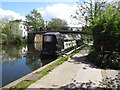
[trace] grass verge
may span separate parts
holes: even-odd
[[[10,90],[15,89],[15,90],[22,89],[23,89],[23,90],[29,86],[33,83],[40,79],[46,75],[54,69],[63,63],[68,60],[69,57],[71,57],[77,53],[90,43],[91,43],[91,41],[87,43],[86,43],[77,49],[75,50],[71,53],[63,57],[62,57],[55,62],[45,68],[35,74],[41,74],[41,76],[39,76],[36,80],[32,80],[28,81],[26,80],[22,81],[16,85],[10,88]]]

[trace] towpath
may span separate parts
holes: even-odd
[[[119,88],[120,90],[120,71],[118,70],[104,70],[96,67],[90,63],[86,61],[85,60],[85,59],[88,54],[89,49],[90,49],[92,44],[90,44],[78,53],[72,57],[67,61],[65,62],[61,65],[56,68],[51,72],[36,82],[32,84],[27,88],[58,88],[62,89],[69,88],[73,89],[76,88],[97,88],[95,87],[104,88],[115,88],[113,89]]]

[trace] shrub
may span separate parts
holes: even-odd
[[[117,49],[118,51],[120,47],[120,24],[119,13],[119,9],[113,6],[108,6],[105,12],[106,13],[104,13],[98,17],[95,17],[93,20],[93,25],[91,25],[91,29],[93,34],[94,42],[94,48],[99,51],[100,51],[100,46],[103,45],[104,45],[105,49],[106,50],[113,51]]]

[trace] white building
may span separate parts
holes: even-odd
[[[11,27],[13,34],[17,35],[21,35],[23,38],[27,39],[27,26],[25,25],[25,21],[20,20],[22,19],[18,20],[18,19],[11,22],[14,22],[13,26]],[[18,32],[18,30],[19,30],[19,31]]]
[[[19,30],[23,31],[22,32],[22,37],[27,39],[27,26],[25,26],[25,21],[20,21],[19,24]]]

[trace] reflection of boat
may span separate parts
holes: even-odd
[[[35,43],[34,44],[35,49],[40,51],[42,48],[42,37],[44,37],[40,34],[36,34],[34,40]]]
[[[33,70],[35,70],[41,67],[42,67],[42,62],[40,58],[35,58],[33,57],[32,59],[28,58],[27,60],[26,58],[26,65],[28,66]]]
[[[53,60],[57,58],[59,56],[57,55],[52,54],[54,55],[44,54],[43,55],[41,50],[41,52],[41,55],[40,56],[43,61],[43,59],[48,60],[53,59]]]
[[[34,43],[34,46],[36,50],[40,51],[42,48],[42,42],[38,42],[40,43]]]
[[[42,37],[44,37],[40,34],[36,34],[34,40],[35,43],[42,42]]]

